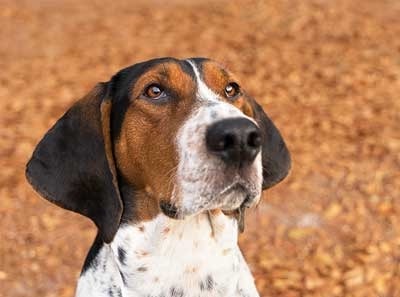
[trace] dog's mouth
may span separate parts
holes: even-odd
[[[160,200],[160,208],[163,214],[174,219],[184,219],[188,215],[192,215],[199,213],[216,209],[220,209],[224,212],[231,212],[238,209],[249,208],[255,205],[258,201],[257,197],[259,196],[254,187],[242,181],[235,181],[221,190],[212,195],[213,198],[205,202],[200,208],[195,211],[187,211],[172,202],[165,200]]]
[[[230,185],[224,189],[217,195],[215,199],[221,201],[220,209],[224,211],[226,210],[228,211],[236,209],[244,203],[249,206],[252,204],[250,203],[255,197],[255,193],[252,191],[250,186],[242,182],[235,182]]]

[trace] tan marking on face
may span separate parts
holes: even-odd
[[[115,159],[120,172],[124,178],[135,190],[135,205],[133,209],[135,220],[139,221],[153,219],[159,212],[159,204],[161,200],[169,201],[172,195],[176,168],[178,164],[178,158],[175,140],[177,132],[191,111],[195,102],[195,84],[190,76],[182,70],[178,63],[172,62],[164,62],[153,67],[140,77],[136,81],[131,88],[131,102],[125,114],[119,136],[115,144]],[[157,102],[157,99],[150,99],[143,96],[144,88],[155,83],[161,85],[169,95],[168,99],[162,102]]]
[[[197,267],[191,266],[190,266],[185,269],[185,273],[193,273],[197,272]]]
[[[236,82],[240,87],[241,85],[237,78],[231,73],[225,69],[219,64],[213,61],[205,61],[202,65],[202,73],[203,79],[206,85],[217,94],[227,102],[233,105],[242,111],[246,115],[253,118],[254,114],[253,110],[251,106],[249,98],[244,93],[243,88],[241,88],[242,94],[233,100],[228,98],[225,93],[225,88],[228,84],[232,82]]]
[[[139,258],[148,256],[149,254],[149,252],[142,250],[134,252],[137,254]]]
[[[222,252],[223,255],[225,256],[231,253],[232,249],[230,248],[226,248],[228,249],[224,249]]]

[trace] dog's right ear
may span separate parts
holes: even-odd
[[[288,174],[291,167],[291,159],[289,151],[278,129],[264,111],[262,107],[251,97],[250,101],[253,107],[254,118],[258,124],[261,132],[262,144],[261,154],[262,154],[263,179],[262,188],[264,190],[272,187],[284,179]]]
[[[95,223],[103,240],[107,243],[111,242],[119,226],[122,212],[122,203],[119,192],[114,161],[110,130],[111,99],[108,95],[108,83],[100,83],[87,95],[70,108],[47,133],[37,146],[26,168],[26,177],[36,191],[48,200],[66,209],[79,213],[88,217]]]

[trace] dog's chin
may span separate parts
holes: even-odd
[[[242,207],[250,208],[256,205],[260,199],[261,193],[253,189],[251,190],[240,184],[237,184],[232,186],[229,190],[230,191],[224,194],[227,196],[223,199],[223,203],[217,208],[219,208],[224,211],[232,211]]]
[[[236,209],[240,207],[245,201],[254,199],[253,195],[250,190],[243,185],[239,183],[235,183],[227,187],[223,191],[216,196],[218,197],[216,200],[217,204],[213,207],[222,209],[220,210],[228,211]]]
[[[163,214],[174,219],[184,219],[189,216],[193,216],[208,211],[219,209],[225,212],[233,211],[241,207],[250,208],[257,204],[262,193],[255,188],[242,183],[232,183],[232,184],[222,189],[216,190],[206,196],[214,197],[213,198],[196,207],[185,208],[179,205],[175,205],[171,203],[163,202],[160,203],[160,207]]]

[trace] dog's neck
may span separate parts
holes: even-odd
[[[101,247],[93,261],[82,275],[78,285],[77,296],[102,296],[100,292],[108,292],[103,296],[161,296],[189,297],[194,296],[258,296],[250,273],[240,251],[237,243],[238,237],[238,228],[236,219],[218,212],[211,214],[205,213],[182,220],[171,219],[161,214],[151,221],[121,226],[112,243]]]

